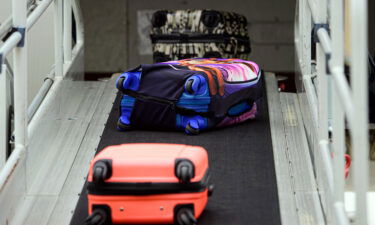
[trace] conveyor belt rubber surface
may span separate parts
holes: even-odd
[[[116,130],[116,123],[119,115],[118,106],[120,99],[118,94],[110,114],[98,148],[100,150],[107,146],[125,143],[179,143],[202,146],[208,150],[212,180],[215,185],[215,190],[209,201],[206,209],[199,220],[198,225],[248,225],[253,224],[260,225],[264,224],[271,225],[280,224],[280,219],[277,188],[269,121],[266,100],[264,99],[260,106],[260,114],[258,118],[239,125],[217,130],[204,132],[196,136],[190,136],[180,132],[138,131],[120,132]],[[71,225],[82,225],[87,215],[87,201],[85,187],[84,188],[72,218]]]

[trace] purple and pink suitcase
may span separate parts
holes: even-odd
[[[120,108],[120,115],[117,125],[119,130],[140,129],[175,130],[183,130],[189,134],[196,134],[204,130],[236,124],[256,117],[258,110],[258,105],[263,93],[263,87],[260,68],[255,62],[238,59],[195,58],[152,64],[145,64],[122,74],[116,82],[116,86],[122,93]]]

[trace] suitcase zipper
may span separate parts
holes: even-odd
[[[126,183],[114,182],[110,182],[98,184],[93,183],[89,181],[87,189],[89,194],[98,195],[146,195],[167,194],[190,193],[197,193],[205,191],[209,186],[210,175],[208,169],[205,174],[201,181],[196,182],[184,183],[164,183],[142,182],[130,182]]]
[[[135,98],[132,97],[127,95],[124,95],[121,101],[121,106],[126,107],[133,107],[135,102]]]
[[[190,109],[195,111],[198,112],[207,112],[209,107],[208,105],[189,105],[183,104],[185,105],[176,105],[182,108]]]
[[[209,97],[198,97],[200,98],[185,99],[181,99],[177,102],[177,106],[180,107],[181,107],[194,110],[198,112],[207,112],[209,107],[210,101],[211,103],[211,98]]]
[[[176,107],[183,108],[193,110],[197,112],[207,112],[209,108],[210,101],[211,101],[209,97],[207,97],[203,99],[180,99],[177,103]],[[135,98],[132,97],[128,95],[124,95],[124,97],[121,102],[121,106],[129,108],[129,107],[133,107],[135,103]],[[161,100],[158,98],[147,98],[147,100],[152,100],[162,103],[167,103],[172,106],[172,109],[176,109],[175,104],[173,104],[173,101],[158,101],[156,100]]]
[[[145,101],[151,101],[160,103],[168,105],[170,105],[172,109],[175,109],[175,105],[176,101],[164,99],[158,97],[150,96],[134,92],[135,91],[129,90],[123,90],[124,95],[129,96],[129,97],[134,99],[134,102],[136,98],[137,99]],[[126,104],[130,102],[126,101],[124,103]],[[131,104],[130,106],[132,106]]]

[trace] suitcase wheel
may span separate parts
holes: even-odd
[[[185,90],[188,94],[193,95],[197,95],[202,94],[206,91],[207,87],[205,78],[200,75],[194,75],[190,77],[189,77],[185,83]]]
[[[212,196],[214,189],[214,185],[212,184],[211,183],[208,187],[208,195],[209,197]]]
[[[202,12],[201,19],[202,23],[207,27],[216,27],[219,23],[221,20],[221,16],[219,12],[215,11],[210,11],[206,10]]]
[[[165,25],[167,21],[167,12],[165,11],[158,11],[154,13],[152,17],[151,22],[153,27],[161,27]]]
[[[185,160],[183,160],[179,162],[178,161],[176,171],[176,175],[179,180],[184,183],[190,182],[190,181],[194,176],[194,167],[191,161]]]
[[[185,128],[185,132],[188,134],[196,135],[199,134],[199,125],[198,121],[194,120],[190,120],[187,124]]]
[[[180,225],[195,225],[197,222],[196,218],[194,216],[193,210],[189,208],[182,208],[178,210],[176,218],[177,218],[177,223]]]
[[[118,90],[122,90],[122,86],[125,79],[125,77],[121,76],[120,76],[117,81],[116,83],[116,87]]]
[[[90,216],[89,215],[85,221],[85,224],[88,225],[103,225],[105,224],[107,219],[107,215],[105,211],[101,209],[95,209]]]
[[[111,172],[109,167],[107,163],[103,161],[97,161],[94,166],[93,171],[93,182],[97,184],[100,183],[101,183],[106,179],[107,179],[111,176]]]
[[[118,130],[123,131],[131,130],[131,127],[129,119],[125,116],[121,116],[123,117],[119,118],[118,123],[117,121],[117,126]]]
[[[186,91],[190,94],[193,94],[194,92],[193,86],[194,82],[194,81],[193,79],[189,79],[189,81],[188,79],[185,85],[185,87]]]
[[[139,82],[140,77],[140,73],[138,72],[125,72],[127,73],[123,73],[118,79],[116,83],[116,87],[121,91],[127,90],[129,89],[135,91],[138,89],[140,81]]]

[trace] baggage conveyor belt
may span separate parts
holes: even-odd
[[[98,147],[98,151],[107,146],[125,143],[177,143],[202,146],[208,150],[211,175],[215,188],[213,195],[209,199],[206,209],[198,221],[198,225],[239,225],[260,224],[274,225],[281,224],[280,218],[278,194],[271,137],[267,103],[265,96],[259,107],[260,112],[257,119],[238,125],[202,133],[196,136],[190,136],[182,132],[138,131],[120,132],[116,130],[116,123],[119,115],[118,106],[120,99],[119,94],[115,101]],[[70,225],[82,225],[87,215],[87,200],[86,191],[84,186]]]

